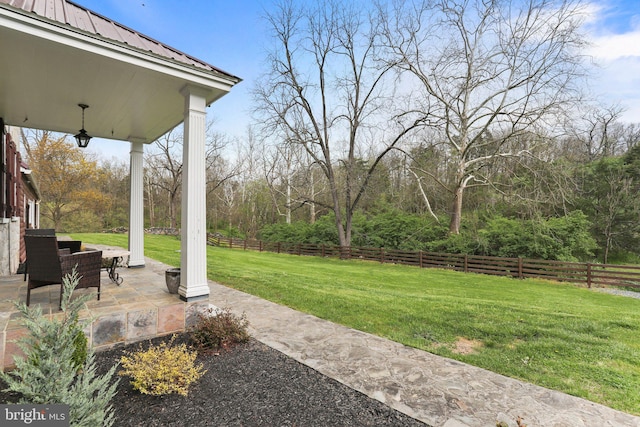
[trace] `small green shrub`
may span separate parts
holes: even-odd
[[[77,331],[73,340],[73,344],[74,350],[73,354],[72,359],[77,368],[81,369],[86,360],[88,356],[88,341],[86,336],[82,330],[76,322],[75,327],[79,329]]]
[[[73,351],[71,358],[73,365],[79,371],[83,368],[88,356],[88,341],[86,336],[83,331],[76,314],[72,313],[68,313],[63,323],[63,328],[67,329],[71,347]],[[42,353],[48,351],[47,346],[50,344],[45,340],[38,340],[31,343],[32,349],[30,356],[30,363],[38,367],[42,358]]]
[[[126,355],[121,357],[121,364],[123,368],[118,374],[132,377],[131,383],[135,389],[144,394],[161,395],[176,393],[187,397],[189,386],[200,378],[206,372],[201,364],[195,364],[197,352],[188,350],[185,344],[174,345],[175,335],[169,343],[163,342],[158,345],[152,345],[146,350],[141,350],[134,352],[126,352]]]
[[[205,351],[215,350],[221,348],[227,348],[234,344],[247,342],[250,337],[247,328],[249,324],[245,314],[238,316],[232,313],[228,307],[215,312],[210,308],[203,314],[199,314],[197,323],[190,330],[190,335],[192,340],[197,347]]]
[[[94,296],[88,294],[72,299],[72,292],[80,280],[75,270],[72,274],[63,278],[63,291],[61,304],[62,316],[51,318],[43,315],[40,306],[28,307],[21,302],[15,304],[24,317],[23,323],[30,333],[16,342],[26,357],[14,357],[16,368],[10,372],[0,372],[0,377],[8,386],[6,390],[20,393],[19,403],[45,404],[60,403],[69,405],[70,426],[111,426],[113,422],[113,408],[108,404],[115,394],[118,380],[111,382],[117,366],[112,367],[107,373],[101,376],[96,375],[95,356],[92,349],[88,349],[79,316],[79,312],[85,302]]]

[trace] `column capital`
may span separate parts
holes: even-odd
[[[134,152],[139,153],[143,153],[144,151],[144,144],[147,140],[140,138],[131,138],[130,141],[130,154],[133,154]]]
[[[202,112],[206,112],[206,96],[208,95],[209,91],[200,87],[191,85],[185,85],[179,92],[184,96],[185,100],[185,111],[194,110]]]

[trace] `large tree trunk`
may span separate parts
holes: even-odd
[[[347,239],[343,223],[342,214],[337,193],[337,190],[333,187],[332,192],[333,203],[335,216],[335,222],[338,234],[339,242],[339,246],[348,246],[351,244]],[[330,186],[334,187],[335,183]]]
[[[311,196],[312,201],[310,202],[309,203],[309,209],[310,223],[313,224],[316,222],[316,213],[315,202],[312,200],[315,200],[316,196],[315,187],[315,182],[313,174],[313,172],[310,173],[311,184],[310,188],[311,188]]]
[[[291,208],[292,202],[291,185],[290,172],[288,171],[287,179],[286,184],[287,185],[286,190],[286,222],[287,224],[291,224]]]
[[[176,227],[177,221],[177,193],[171,193],[170,196],[169,209],[170,207],[169,218],[169,227],[173,229],[177,228]]]
[[[155,201],[153,193],[153,189],[151,185],[150,181],[147,177],[145,180],[145,188],[147,195],[147,203],[149,215],[149,226],[154,228],[155,224]]]
[[[346,235],[342,222],[342,216],[340,212],[336,212],[335,217],[335,222],[338,233],[339,241],[339,245],[344,247],[349,246],[349,241],[348,243]]]
[[[464,158],[460,158],[457,170],[452,203],[450,224],[449,229],[450,234],[459,234],[461,225],[463,200],[463,195],[467,184],[471,177],[466,176],[467,172],[466,164]],[[459,151],[463,152],[464,148]],[[462,154],[459,156],[463,157]],[[461,147],[467,146],[465,145]]]
[[[460,230],[462,214],[462,202],[463,198],[464,186],[460,185],[456,188],[453,200],[451,215],[449,230],[450,234],[459,234]]]

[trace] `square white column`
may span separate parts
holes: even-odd
[[[145,267],[144,250],[144,211],[143,176],[144,172],[143,165],[143,158],[144,144],[142,140],[131,141],[130,162],[130,201],[129,224],[129,240],[128,244],[130,253],[129,262],[129,267]]]
[[[181,229],[181,283],[178,291],[181,298],[186,301],[190,301],[208,298],[209,292],[207,277],[206,202],[206,179],[205,160],[206,152],[205,148],[206,136],[206,92],[198,87],[187,86],[181,92],[185,99],[184,140],[183,145],[182,194]]]

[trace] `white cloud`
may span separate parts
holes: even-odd
[[[584,25],[592,45],[589,52],[595,60],[606,61],[611,61],[621,58],[632,56],[640,56],[640,23],[638,15],[634,15],[632,10],[625,9],[625,0],[610,0],[605,2],[587,4],[584,9],[586,19]]]
[[[591,3],[587,3],[582,6],[581,11],[584,15],[584,20],[585,18],[584,24],[587,26],[595,24],[599,21],[603,8],[602,4]]]
[[[615,34],[599,36],[592,39],[593,46],[590,50],[591,55],[597,60],[612,61],[622,58],[633,56],[640,57],[640,29],[623,34]]]
[[[624,1],[616,0],[611,0],[606,3],[590,4],[586,6],[587,16],[585,27],[591,45],[587,52],[596,66],[592,92],[601,98],[604,105],[618,104],[626,109],[622,119],[629,122],[640,122],[640,27],[637,15],[632,14],[634,10],[624,9]]]

